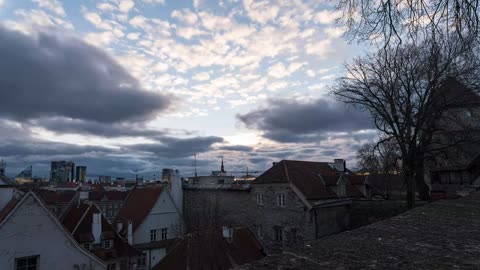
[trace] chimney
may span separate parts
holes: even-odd
[[[272,162],[272,167],[276,166],[278,163],[279,162]]]
[[[80,193],[79,199],[82,200],[88,200],[89,196],[89,191],[87,190],[81,190]]]
[[[345,172],[346,170],[346,163],[344,159],[334,159],[334,167],[337,171],[341,172]]]
[[[128,221],[127,234],[127,236],[128,244],[132,245],[133,243],[133,237],[132,226],[132,222],[130,221]]]
[[[94,244],[100,244],[101,242],[102,225],[101,220],[101,213],[93,213],[92,222],[92,234],[94,238]]]

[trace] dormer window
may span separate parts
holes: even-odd
[[[112,240],[104,240],[102,243],[103,248],[108,249],[112,248],[113,242],[112,244]]]

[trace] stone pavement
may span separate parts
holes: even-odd
[[[263,259],[247,265],[242,265],[236,269],[243,270],[272,269],[278,270],[301,269],[432,269],[480,269],[480,193],[476,193],[458,200],[440,201],[419,207],[392,218],[350,231],[323,238],[312,242],[300,252],[285,252],[275,255],[270,255]]]

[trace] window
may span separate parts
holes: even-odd
[[[219,179],[218,182],[218,184],[224,184],[225,180],[223,179]]]
[[[103,243],[103,248],[108,249],[110,249],[112,246],[112,240],[104,240]]]
[[[146,264],[146,253],[142,253],[137,260],[138,267],[139,266],[145,266]]]
[[[38,264],[38,262],[39,256],[29,256],[31,257],[16,258],[15,261],[15,269],[18,270],[35,270],[39,269]]]
[[[162,228],[161,231],[161,238],[162,240],[167,239],[168,233],[168,228]]]
[[[107,270],[116,270],[116,264],[114,263],[109,264],[107,266]]]
[[[263,226],[261,225],[259,225],[257,229],[257,234],[260,239],[263,239]]]
[[[283,240],[283,228],[279,226],[275,226],[274,229],[274,240],[277,241],[282,242]]]
[[[156,241],[156,230],[150,230],[150,240],[152,241]]]
[[[277,194],[277,205],[280,206],[285,207],[286,203],[286,195],[283,193],[279,193],[281,194]]]
[[[338,195],[339,197],[343,197],[346,196],[346,185],[343,183],[339,185],[338,190],[339,190]]]
[[[258,193],[257,196],[257,205],[264,205],[264,194],[260,193]]]

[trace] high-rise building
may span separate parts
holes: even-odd
[[[71,161],[52,161],[51,164],[51,172],[50,177],[51,181],[58,182],[70,182],[74,179],[75,171],[75,164]]]
[[[76,176],[75,178],[76,182],[86,182],[86,173],[87,167],[85,166],[77,166],[76,169]]]
[[[102,183],[110,183],[111,181],[111,176],[107,176],[103,175],[105,176],[99,176],[99,182]]]

